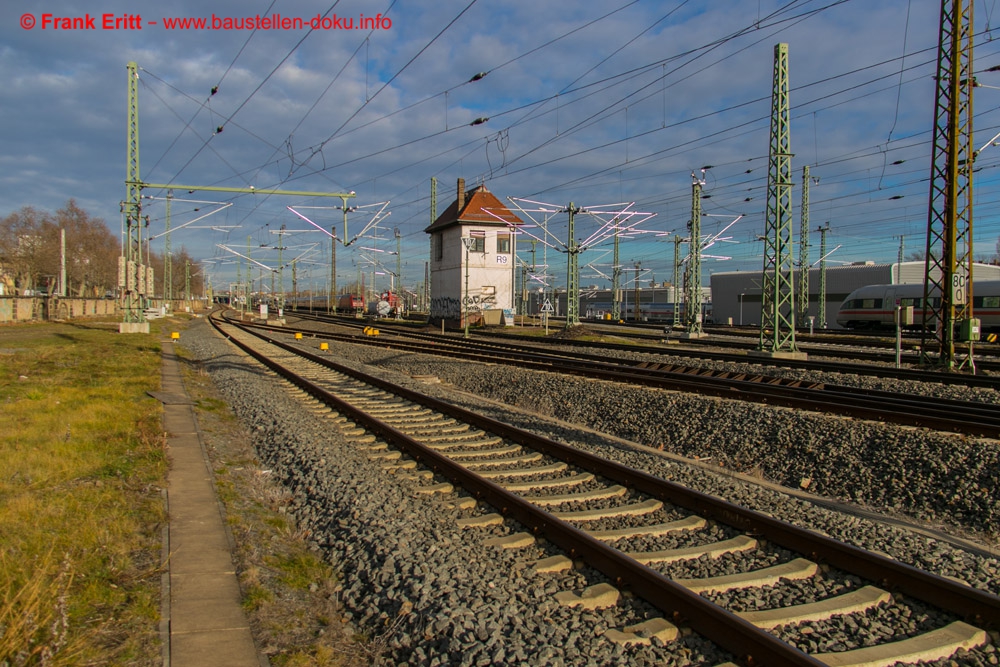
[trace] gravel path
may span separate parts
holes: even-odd
[[[551,597],[560,590],[580,590],[603,579],[586,568],[559,575],[537,575],[518,564],[550,554],[544,543],[521,553],[486,548],[476,533],[459,533],[455,512],[434,500],[415,495],[410,484],[393,479],[363,455],[350,449],[330,424],[302,409],[259,367],[250,366],[201,321],[184,333],[181,343],[201,361],[238,416],[250,426],[259,456],[293,492],[293,515],[343,571],[342,603],[361,632],[383,647],[385,664],[443,664],[718,664],[731,658],[692,635],[666,646],[619,648],[600,636],[606,628],[621,628],[657,613],[635,598],[610,609],[584,613],[558,606]],[[724,462],[726,470],[760,470],[765,476],[795,485],[810,477],[812,490],[928,517],[943,517],[973,528],[996,525],[1000,512],[996,499],[997,444],[933,435],[917,431],[658,391],[634,390],[606,383],[559,377],[506,367],[443,361],[434,357],[338,343],[331,352],[339,361],[431,393],[450,396],[454,402],[516,425],[541,429],[556,440],[572,443],[625,463],[775,515],[996,593],[1000,592],[1000,562],[953,549],[943,542],[832,511],[729,476],[681,463],[656,451],[635,448],[589,431],[590,427],[674,453]],[[975,654],[967,664],[998,664],[991,648]],[[837,644],[836,628],[801,641]],[[714,566],[688,563],[683,575],[700,577]],[[436,375],[445,383],[431,386],[410,377]],[[971,470],[979,473],[974,484],[953,484]]]

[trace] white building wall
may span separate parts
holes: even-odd
[[[466,308],[472,322],[479,322],[483,311],[507,311],[511,315],[514,305],[514,274],[513,235],[504,228],[496,228],[472,225],[457,225],[441,230],[442,254],[441,260],[435,260],[432,240],[430,319],[435,320],[456,320],[464,324],[463,318]],[[484,234],[484,252],[469,251],[468,256],[468,277],[466,278],[466,253],[462,238],[478,234]],[[498,252],[498,234],[509,237],[509,252]]]

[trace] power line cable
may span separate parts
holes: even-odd
[[[316,29],[312,27],[309,29],[256,87],[237,107],[213,133],[170,180],[176,180],[180,175],[201,153],[212,139],[220,133],[224,128],[250,101],[295,52]],[[325,19],[341,1],[336,0],[320,17]]]

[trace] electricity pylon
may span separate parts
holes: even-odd
[[[624,209],[619,209],[620,204],[594,207],[580,207],[571,202],[565,207],[554,204],[510,197],[512,204],[543,230],[543,237],[538,237],[524,230],[522,232],[542,243],[545,248],[551,248],[567,254],[567,299],[565,328],[569,329],[579,324],[579,254],[622,233],[638,233],[636,226],[653,217],[656,213],[629,211],[635,202],[626,204]],[[565,242],[555,238],[547,229],[548,214],[568,213],[567,238]],[[579,241],[576,237],[576,216],[581,213],[588,215],[601,223],[597,230]],[[531,213],[546,213],[546,222],[539,223]],[[519,202],[528,202],[538,207],[526,209]]]
[[[956,324],[966,329],[972,319],[973,241],[972,185],[975,154],[972,144],[973,100],[973,6],[971,0],[942,0],[936,81],[935,110],[925,264],[921,363],[935,363],[949,369],[954,369]],[[973,364],[971,342],[969,355],[958,365]],[[936,360],[930,356],[934,347],[939,352]]]
[[[799,251],[799,273],[796,297],[797,297],[797,320],[800,326],[807,320],[809,307],[809,210],[810,170],[809,165],[804,165],[802,175],[802,187],[800,213]]]
[[[142,190],[147,188],[236,193],[260,195],[285,195],[301,197],[338,197],[344,201],[355,196],[355,192],[343,193],[297,191],[273,189],[256,189],[252,186],[246,187],[233,187],[146,183],[141,180],[139,157],[138,64],[130,61],[127,65],[128,75],[128,85],[126,185],[126,198],[122,205],[126,226],[122,255],[119,261],[119,286],[122,296],[123,322],[119,330],[123,333],[148,333],[149,329],[142,307],[142,298],[147,292],[152,293],[152,269],[141,264],[141,202]]]
[[[764,241],[764,253],[761,324],[758,351],[767,355],[798,355],[795,340],[795,312],[792,246],[791,165],[788,60],[788,43],[777,43],[774,48],[773,80],[768,179],[768,192]]]
[[[685,275],[685,301],[687,305],[685,313],[685,336],[697,338],[703,336],[702,319],[701,262],[701,197],[704,181],[698,178],[692,172],[692,199],[691,218],[688,225],[690,238],[688,259]]]

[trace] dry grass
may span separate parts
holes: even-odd
[[[159,403],[144,393],[159,386],[159,345],[149,336],[122,336],[100,325],[45,324],[0,328],[0,395],[5,425],[0,431],[0,534],[4,535],[0,555],[0,664],[21,665],[152,665],[161,662],[157,627],[159,612],[159,529],[164,517],[160,491],[166,471]]]

